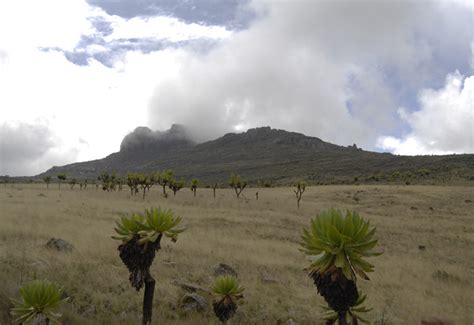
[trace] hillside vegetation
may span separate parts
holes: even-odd
[[[189,180],[195,177],[209,184],[217,182],[224,184],[231,173],[241,174],[250,184],[271,186],[278,185],[289,185],[299,180],[304,180],[310,184],[352,184],[356,183],[375,184],[379,183],[402,184],[474,184],[474,154],[439,156],[398,156],[390,154],[364,151],[355,146],[345,147],[325,142],[318,138],[306,136],[302,134],[266,127],[251,129],[244,133],[237,134],[231,133],[212,141],[196,144],[188,136],[184,128],[176,125],[166,132],[155,133],[146,128],[139,128],[124,138],[120,151],[112,154],[103,159],[52,168],[37,177],[51,176],[54,178],[61,173],[81,179],[95,179],[102,172],[115,172],[120,175],[132,172],[154,172],[158,170],[172,169],[178,177],[182,177]]]

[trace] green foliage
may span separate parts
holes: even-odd
[[[306,183],[301,181],[296,184],[295,185],[294,193],[295,193],[297,201],[297,206],[299,209],[299,203],[306,188]]]
[[[173,191],[174,195],[176,195],[176,191],[177,192],[182,188],[184,187],[185,183],[183,179],[182,179],[179,181],[172,179],[169,184],[169,188]]]
[[[44,178],[43,176],[43,181],[48,184],[51,182],[51,177],[49,176],[45,176]]]
[[[230,178],[228,182],[229,186],[230,186],[233,188],[234,188],[237,198],[238,198],[244,189],[247,185],[247,182],[241,179],[240,175],[231,174]]]
[[[195,178],[194,177],[191,181],[191,188],[197,188],[198,184],[199,184],[199,180]]]
[[[115,230],[119,236],[112,236],[113,239],[122,240],[123,242],[127,242],[137,235],[140,237],[137,244],[142,245],[148,242],[154,242],[164,234],[174,242],[177,240],[178,234],[184,231],[184,228],[177,228],[181,221],[179,216],[175,217],[172,211],[159,208],[151,208],[150,210],[146,209],[144,215],[136,213],[129,217],[123,215],[117,223]]]
[[[58,307],[64,302],[69,300],[69,298],[64,299],[62,289],[57,284],[44,280],[35,280],[24,285],[20,289],[21,300],[11,299],[15,306],[11,310],[11,314],[14,318],[14,323],[19,324],[33,324],[37,317],[43,316],[51,322],[55,324],[60,324],[59,319],[62,315],[57,312]]]
[[[356,303],[352,306],[349,309],[346,313],[345,318],[348,318],[352,320],[352,324],[355,324],[354,319],[355,321],[369,324],[370,322],[366,319],[361,316],[364,314],[369,312],[373,309],[362,306],[366,299],[366,295],[359,291],[359,297]],[[338,314],[334,310],[327,306],[322,306],[324,312],[323,319],[327,321],[331,321],[335,323],[338,318]]]
[[[230,297],[228,298],[235,299],[241,298],[243,297],[242,293],[244,289],[239,283],[238,279],[233,276],[228,275],[224,276],[219,276],[215,281],[211,288],[213,294],[221,298]]]
[[[57,177],[60,181],[62,181],[66,180],[66,175],[64,174],[58,174]]]
[[[322,212],[315,218],[311,220],[311,225],[309,230],[303,229],[302,244],[301,242],[302,250],[311,259],[310,273],[318,272],[323,273],[335,267],[340,268],[347,279],[356,280],[355,273],[365,279],[368,279],[366,272],[372,272],[374,267],[372,264],[368,263],[365,259],[367,257],[380,255],[382,253],[372,250],[377,244],[377,240],[373,238],[376,228],[370,228],[370,222],[363,219],[355,212],[346,211],[345,217],[340,210],[331,209]]]
[[[102,189],[105,191],[115,191],[116,186],[118,183],[118,176],[117,178],[115,171],[110,174],[106,172],[104,172],[99,175],[97,179],[102,182]]]
[[[140,174],[134,173],[131,173],[127,174],[127,184],[130,188],[132,196],[138,192],[138,187],[140,183]]]

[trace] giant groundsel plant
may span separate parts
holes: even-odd
[[[360,302],[360,296],[356,284],[358,276],[368,281],[368,273],[373,271],[374,266],[365,260],[368,257],[380,255],[382,253],[373,249],[377,246],[377,239],[374,238],[376,228],[370,226],[370,222],[363,219],[355,212],[348,211],[344,213],[338,210],[332,209],[321,212],[316,218],[311,220],[310,229],[304,229],[302,237],[302,250],[309,258],[311,262],[308,269],[310,277],[313,279],[318,291],[324,298],[332,310],[336,313],[339,324],[347,324],[347,314],[355,324],[360,317],[352,317],[350,311],[354,307]],[[359,314],[369,309],[358,309]]]

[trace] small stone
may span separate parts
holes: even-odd
[[[233,276],[238,277],[238,275],[236,271],[230,266],[221,262],[213,267],[213,270],[214,276],[218,276],[229,275]]]
[[[424,250],[427,248],[423,245],[419,245],[418,248],[418,249],[423,251]]]
[[[187,293],[182,297],[181,302],[181,308],[186,311],[191,311],[195,310],[198,311],[203,311],[207,308],[208,304],[206,299],[203,297],[195,293]]]
[[[413,210],[418,210],[418,208],[417,207],[411,206],[410,209]]]
[[[208,292],[209,292],[208,290],[201,287],[197,285],[188,283],[185,283],[178,280],[176,280],[172,283],[178,286],[185,291],[190,293],[194,293],[199,291]]]
[[[466,198],[465,203],[472,203],[472,200],[468,199],[467,200]]]
[[[277,283],[278,281],[270,275],[266,274],[262,274],[261,278],[262,282],[268,284],[273,283]]]
[[[50,249],[54,249],[58,251],[65,252],[70,252],[73,250],[74,246],[65,240],[52,238],[46,243],[46,247]]]

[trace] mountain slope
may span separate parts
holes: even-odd
[[[95,178],[103,171],[114,171],[123,175],[129,172],[149,172],[167,169],[173,169],[177,176],[188,179],[196,177],[207,183],[214,182],[225,183],[231,173],[238,173],[251,182],[264,180],[279,184],[287,184],[299,179],[304,179],[311,183],[330,183],[353,182],[355,177],[360,181],[382,181],[469,182],[474,173],[474,155],[424,156],[395,156],[391,154],[364,151],[355,147],[344,147],[325,142],[318,138],[266,127],[252,129],[240,134],[229,133],[218,139],[195,145],[183,126],[174,125],[170,130],[163,132],[154,132],[147,128],[138,128],[124,138],[120,151],[102,159],[52,168],[39,176],[50,175],[54,176],[60,173],[66,173],[69,177],[84,178]]]

